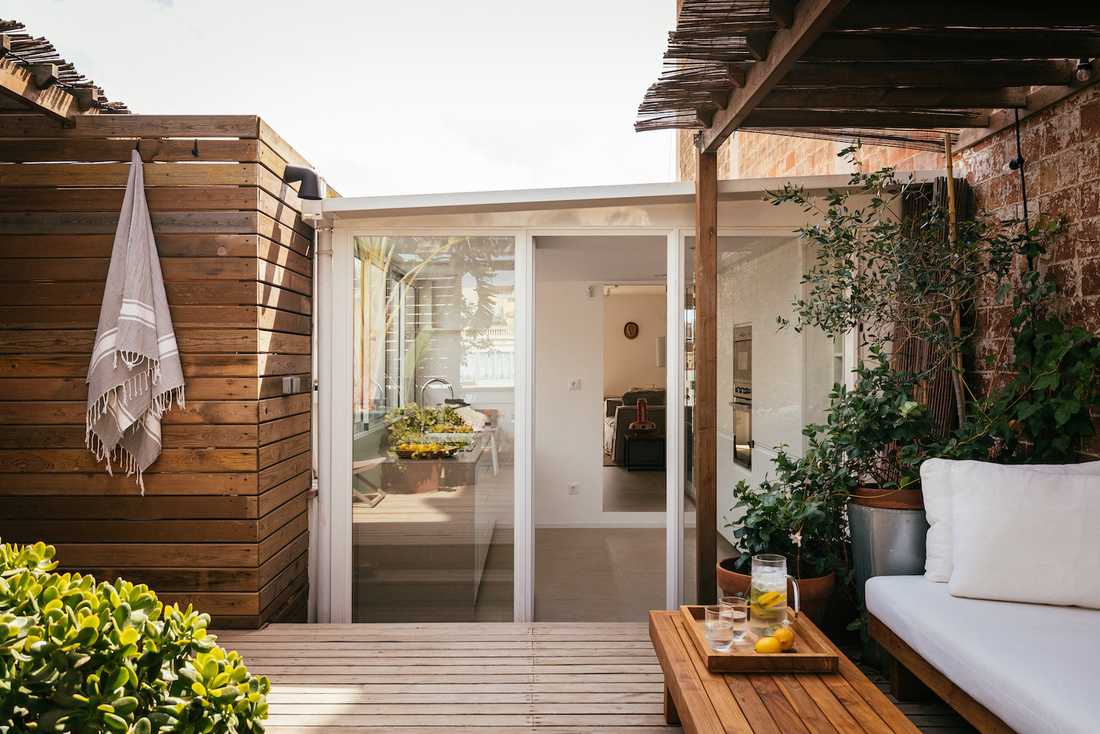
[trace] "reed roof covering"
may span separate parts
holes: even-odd
[[[676,27],[669,34],[664,71],[643,97],[635,126],[639,131],[675,128],[700,130],[704,149],[713,149],[738,128],[849,140],[860,138],[882,144],[922,148],[940,148],[945,134],[957,135],[962,129],[988,127],[992,111],[1027,107],[1029,95],[1039,86],[1081,84],[1074,74],[1082,62],[1096,74],[1095,58],[1100,55],[1100,3],[1071,0],[976,0],[969,2],[931,0],[682,0]]]
[[[0,59],[21,69],[35,69],[35,77],[43,88],[51,86],[81,97],[84,112],[92,111],[102,114],[123,114],[131,112],[124,103],[110,100],[96,84],[78,71],[74,64],[64,59],[56,48],[47,38],[33,36],[25,32],[24,24],[16,20],[0,19]],[[0,104],[0,114],[7,112],[27,113],[26,105],[10,98],[15,95],[0,96],[8,104]]]

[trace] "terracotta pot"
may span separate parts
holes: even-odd
[[[798,579],[801,612],[805,613],[816,624],[820,625],[822,621],[835,584],[835,572],[831,572],[826,576]],[[751,580],[751,576],[733,570],[736,558],[728,558],[718,563],[717,568],[718,584],[725,594],[741,594],[748,595]],[[793,607],[794,593],[792,581],[788,578],[787,591],[789,604]]]
[[[919,510],[924,508],[922,491],[918,489],[881,489],[874,487],[859,487],[851,493],[851,502],[868,507],[884,509]]]

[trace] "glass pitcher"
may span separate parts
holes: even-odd
[[[776,628],[787,623],[787,604],[788,578],[794,595],[794,608],[796,615],[799,610],[799,593],[797,581],[787,573],[787,562],[785,556],[774,554],[753,555],[750,591],[749,624],[750,630],[756,637],[772,635]]]

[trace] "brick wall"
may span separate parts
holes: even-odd
[[[1021,121],[1021,134],[1030,215],[1033,221],[1039,214],[1060,215],[1067,219],[1067,234],[1059,246],[1038,264],[1057,279],[1062,295],[1056,307],[1067,321],[1100,336],[1100,85],[1093,85]],[[836,155],[846,143],[744,132],[722,146],[719,157],[719,177],[724,179],[845,173],[850,169]],[[1018,173],[1005,171],[1005,164],[1015,156],[1015,135],[1011,126],[957,153],[956,175],[965,175],[973,188],[978,208],[1004,218],[1020,217],[1022,200]],[[995,365],[1007,365],[1011,359],[1009,332],[1010,307],[996,304],[991,292],[980,293],[977,317],[980,334],[976,364],[979,386],[984,389],[1007,380],[1008,373],[986,368],[986,357],[993,356]],[[891,147],[864,145],[860,162],[870,171],[890,164],[902,171],[943,169],[942,154]],[[679,169],[682,181],[695,178],[695,153],[690,132],[679,133]],[[1100,460],[1100,438],[1095,438],[1082,448],[1082,456]]]
[[[1039,214],[1066,217],[1067,233],[1058,248],[1039,261],[1039,267],[1053,275],[1062,294],[1056,307],[1067,321],[1100,335],[1100,86],[1091,86],[1021,121],[1021,144],[1025,165],[1029,215],[1033,222]],[[977,206],[1003,218],[1021,217],[1022,199],[1018,172],[1006,172],[1005,164],[1015,156],[1015,135],[1010,127],[960,153],[963,169],[975,192]],[[1007,364],[1012,355],[1009,335],[1010,307],[996,304],[992,293],[984,292],[979,296],[978,323],[981,334],[977,355],[978,374],[983,388],[1004,381],[1007,373],[986,368],[985,357],[992,355],[996,364]],[[1100,439],[1095,438],[1082,449],[1082,456],[1100,459]]]
[[[743,131],[738,133],[719,148],[718,173],[720,179],[762,178],[850,173],[853,167],[838,154],[849,145],[845,142]],[[860,161],[871,170],[891,165],[901,171],[908,171],[943,168],[944,162],[942,154],[925,151],[886,146],[864,145],[860,153]],[[693,180],[695,175],[696,155],[691,131],[678,131],[678,168],[680,180]]]

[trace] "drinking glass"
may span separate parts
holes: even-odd
[[[749,600],[743,595],[739,595],[724,596],[720,598],[719,603],[723,615],[730,619],[732,629],[731,645],[743,644],[748,636]]]
[[[732,618],[723,615],[723,608],[719,605],[709,605],[704,608],[704,632],[706,640],[713,650],[723,652],[728,651],[732,643],[733,627]]]

